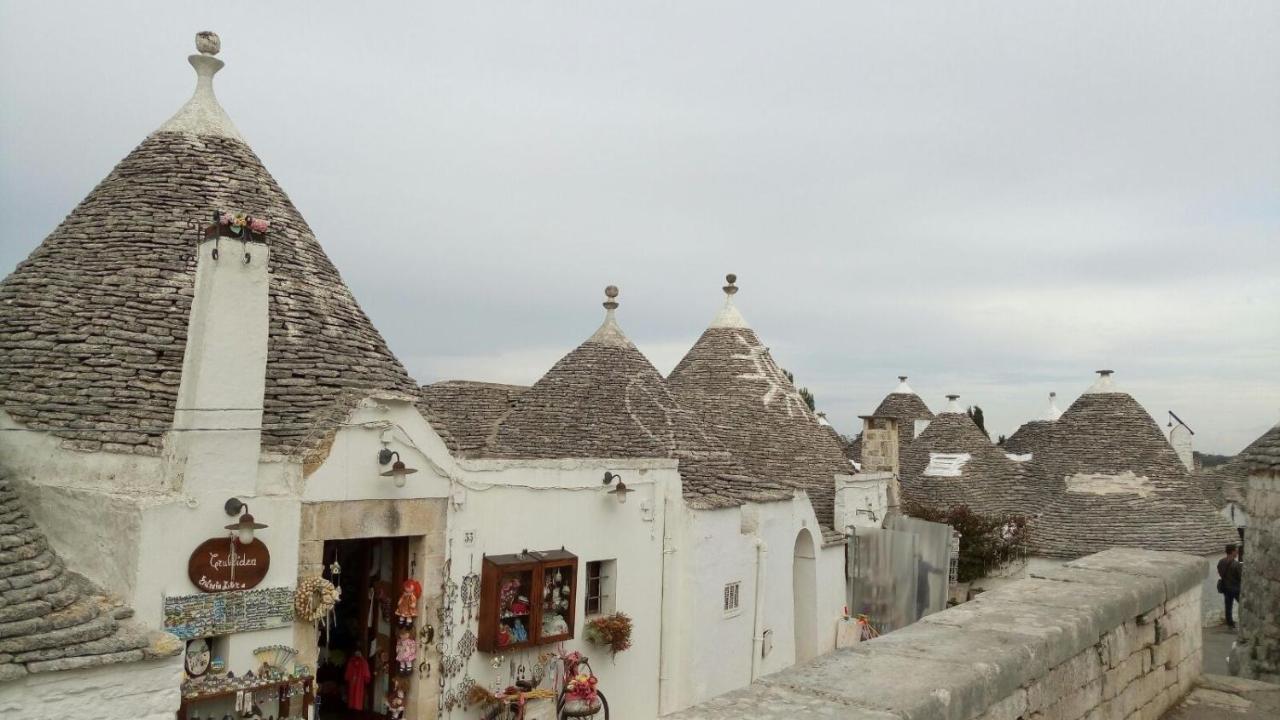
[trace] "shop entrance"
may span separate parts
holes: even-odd
[[[327,632],[321,630],[318,641],[317,690],[320,718],[327,720],[371,720],[387,717],[387,694],[395,663],[395,620],[393,613],[403,583],[411,571],[407,538],[375,538],[324,542],[324,577],[341,589],[341,598],[334,610],[334,619]]]

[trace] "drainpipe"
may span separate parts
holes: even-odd
[[[753,636],[753,650],[751,666],[751,678],[752,682],[760,676],[760,668],[762,661],[764,636],[763,636],[765,584],[765,574],[768,552],[767,545],[763,539],[757,537],[754,542],[756,549],[756,565],[754,603]]]
[[[659,716],[674,712],[673,685],[673,665],[675,661],[673,657],[677,653],[676,632],[678,607],[675,601],[679,595],[674,588],[676,564],[675,559],[671,557],[676,551],[675,544],[669,533],[668,517],[673,511],[673,505],[664,487],[662,492],[663,499],[660,606],[658,701],[659,703]],[[659,485],[654,483],[655,491]]]

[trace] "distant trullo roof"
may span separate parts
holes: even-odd
[[[732,302],[737,289],[736,276],[730,275],[724,305],[691,349],[671,373],[666,381],[680,403],[697,410],[714,434],[724,441],[753,477],[785,482],[807,491],[819,521],[826,530],[833,530],[834,475],[854,473],[836,432],[822,425]]]
[[[1217,508],[1225,507],[1230,501],[1244,507],[1247,498],[1248,478],[1251,472],[1258,470],[1267,470],[1280,468],[1280,425],[1277,425],[1256,439],[1239,453],[1221,466],[1206,469],[1198,475],[1211,502]]]
[[[1056,392],[1050,392],[1049,397],[1049,404],[1043,417],[1023,424],[1005,442],[1003,446],[1007,452],[1015,454],[1023,454],[1034,453],[1038,445],[1046,440],[1054,422],[1060,418],[1062,413],[1058,408],[1056,402]]]
[[[499,420],[484,454],[501,457],[551,458],[678,458],[687,501],[694,507],[727,507],[749,501],[790,499],[792,492],[783,482],[752,481],[722,441],[703,422],[697,413],[677,401],[656,369],[619,328],[615,317],[617,289],[612,286],[606,289],[606,316],[598,331],[553,366],[538,382],[512,399],[509,412]],[[445,397],[427,395],[426,404],[435,414],[450,415]]]
[[[958,505],[968,505],[978,512],[1025,512],[1027,506],[1020,464],[1012,460],[981,431],[966,412],[957,406],[953,400],[948,409],[937,415],[923,432],[906,449],[901,458],[900,482],[904,499],[931,507],[944,509]]]
[[[240,135],[213,94],[212,78],[223,62],[207,54],[189,57],[199,76],[195,93],[177,114],[130,152],[0,286],[0,401],[13,418],[30,428],[50,431],[78,450],[157,454],[173,416],[183,362],[199,232],[216,210],[241,211],[270,221],[270,319],[263,441],[264,450],[303,455],[323,439],[317,428],[340,416],[356,395],[374,390],[413,393],[417,388],[360,307],[299,212]]]
[[[1153,419],[1132,397],[1116,388],[1109,371],[1102,371],[1100,379],[1061,416],[1025,467],[1034,479],[1038,513],[1031,539],[1037,553],[1060,557],[1076,557],[1116,546],[1171,550],[1211,555],[1236,538],[1234,530],[1214,510]]]
[[[898,386],[882,400],[873,413],[874,416],[894,418],[898,421],[899,444],[900,452],[906,448],[915,436],[915,420],[932,420],[935,416],[922,399],[911,388],[907,383],[907,376],[901,374]]]
[[[144,630],[125,620],[133,611],[114,604],[82,577],[68,571],[29,515],[8,477],[0,476],[0,682],[16,679],[30,673],[72,669],[174,655],[182,646],[171,636]]]
[[[1280,424],[1278,424],[1249,446],[1243,453],[1251,471],[1280,471]]]

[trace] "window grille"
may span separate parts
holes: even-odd
[[[601,560],[587,562],[585,609],[585,615],[611,614],[614,612],[614,579],[616,564],[616,560]]]
[[[736,581],[724,585],[724,612],[726,616],[737,614],[740,610],[740,591],[741,581]]]

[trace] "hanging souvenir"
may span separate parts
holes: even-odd
[[[479,604],[481,579],[480,575],[474,572],[474,566],[471,571],[463,577],[460,588],[461,602],[464,611],[461,623],[465,625],[470,622]],[[472,565],[474,565],[474,557],[472,557]]]
[[[207,640],[203,638],[196,638],[187,643],[185,658],[185,670],[189,678],[202,678],[210,668],[210,650]]]
[[[389,720],[403,720],[405,709],[405,692],[399,678],[393,678],[386,696],[387,716]]]
[[[395,614],[398,624],[402,627],[412,626],[418,615],[417,604],[421,594],[421,585],[414,580],[410,579],[403,582],[403,589],[395,610]]]
[[[417,656],[417,645],[409,628],[400,628],[398,632],[398,639],[396,645],[396,659],[398,671],[401,675],[407,676],[412,674]]]

